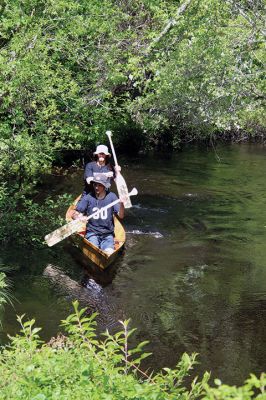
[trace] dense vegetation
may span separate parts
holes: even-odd
[[[176,399],[188,400],[197,399],[237,399],[241,400],[258,399],[265,399],[266,377],[263,373],[259,379],[253,375],[239,388],[225,385],[216,378],[214,387],[210,387],[208,373],[201,379],[196,378],[190,379],[192,383],[185,386],[185,383],[195,362],[195,355],[184,354],[174,370],[164,368],[163,372],[155,373],[141,371],[140,362],[149,355],[143,352],[144,341],[135,348],[130,347],[130,337],[135,329],[129,329],[129,321],[121,322],[123,330],[115,335],[111,335],[106,331],[104,340],[96,339],[94,315],[87,317],[85,313],[85,309],[79,310],[77,301],[74,306],[74,313],[61,323],[66,331],[66,335],[61,334],[46,344],[41,341],[38,334],[39,328],[34,327],[34,320],[24,322],[22,317],[17,319],[21,325],[21,335],[12,338],[11,345],[3,349],[0,354],[0,372],[1,376],[0,389],[1,399],[30,399],[34,400],[59,399],[107,399],[139,399],[151,400]]]
[[[248,132],[254,135],[261,135],[266,125],[264,109],[265,103],[265,4],[263,0],[224,1],[216,0],[187,0],[183,2],[150,0],[133,1],[129,0],[49,0],[1,1],[0,44],[0,147],[1,155],[0,174],[8,181],[15,176],[19,187],[30,185],[58,159],[63,149],[81,149],[102,140],[106,129],[113,129],[117,134],[117,140],[125,144],[130,136],[132,150],[137,143],[154,144],[164,142],[177,146],[181,139],[201,138],[223,132],[226,137],[242,132]]]

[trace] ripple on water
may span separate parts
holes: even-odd
[[[146,232],[139,230],[131,230],[133,231],[128,231],[125,233],[129,234],[142,235],[146,235],[156,238],[163,238],[164,236],[159,232]]]
[[[168,213],[168,210],[163,208],[159,208],[145,207],[140,204],[135,204],[137,205],[133,205],[132,208],[133,208],[146,211],[152,212],[156,212],[165,214]]]

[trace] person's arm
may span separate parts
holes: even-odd
[[[106,177],[111,178],[114,180],[115,180],[117,176],[120,172],[121,171],[121,167],[119,165],[115,166],[114,166],[110,164],[110,171],[105,173]]]
[[[120,208],[118,214],[119,218],[122,219],[124,218],[124,213],[125,209],[124,204],[123,202],[120,202]]]
[[[76,208],[72,215],[72,219],[82,219],[86,213],[86,212],[88,205],[89,201],[88,194],[87,196],[83,196],[78,202],[76,206]]]
[[[85,168],[84,175],[84,180],[86,180],[86,181],[89,185],[92,179],[93,181],[93,163],[91,162],[87,164]]]
[[[114,174],[111,170],[110,172],[108,172],[102,173],[108,178],[113,178]]]
[[[113,166],[109,163],[107,166],[109,170],[109,171],[104,173],[104,175],[108,178],[114,179],[115,175],[115,171],[114,166]]]
[[[119,165],[115,165],[117,166],[114,166],[114,171],[115,169],[116,174],[121,172],[121,167]]]
[[[121,171],[121,167],[118,165],[117,165],[113,167],[115,172],[115,175],[114,180],[115,180],[118,175],[119,175]]]
[[[120,203],[116,204],[114,207],[114,213],[116,213],[120,219],[123,219],[124,217],[124,212],[125,210],[124,203],[126,200],[126,198],[120,198]]]

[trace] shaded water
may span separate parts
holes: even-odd
[[[145,157],[121,163],[129,188],[136,186],[140,193],[133,201],[134,207],[127,211],[125,222],[127,237],[126,251],[116,264],[110,284],[100,285],[96,277],[87,279],[87,287],[82,287],[78,284],[84,280],[84,271],[66,250],[66,244],[61,243],[52,250],[44,250],[23,255],[19,249],[2,253],[1,258],[5,263],[16,265],[19,271],[12,276],[16,295],[15,309],[17,314],[27,313],[29,317],[35,316],[38,325],[43,327],[43,337],[47,339],[58,331],[58,322],[70,313],[72,298],[79,297],[83,305],[87,305],[91,311],[98,310],[100,326],[116,329],[118,319],[131,317],[133,326],[138,328],[136,340],[151,340],[147,350],[153,352],[153,356],[147,361],[147,365],[155,369],[167,366],[174,366],[184,351],[199,353],[197,373],[208,370],[228,384],[240,384],[252,372],[258,374],[266,369],[266,322],[266,211],[265,188],[266,148],[259,145],[234,145],[208,149],[190,148],[169,158]],[[80,191],[82,171],[62,180],[60,189],[72,193],[74,197]],[[18,331],[13,311],[7,306],[4,316],[0,339],[5,342],[6,332],[13,333]],[[58,192],[58,181],[53,190]]]

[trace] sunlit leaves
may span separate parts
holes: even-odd
[[[129,329],[130,320],[122,321],[123,330],[113,335],[106,333],[104,341],[98,338],[95,331],[95,315],[89,316],[85,309],[79,309],[78,302],[74,302],[74,314],[63,321],[63,325],[67,330],[67,336],[60,334],[56,338],[52,338],[48,344],[43,343],[39,337],[40,329],[35,327],[34,319],[26,321],[24,316],[17,318],[21,327],[20,334],[11,338],[11,344],[0,351],[0,372],[1,376],[0,391],[1,399],[19,399],[23,398],[40,399],[56,398],[73,399],[89,399],[93,400],[106,399],[138,399],[171,400],[182,399],[191,400],[202,399],[209,400],[230,398],[248,400],[252,398],[263,399],[266,380],[265,373],[258,377],[252,374],[241,387],[224,385],[219,379],[214,379],[214,386],[210,386],[209,381],[210,375],[206,372],[202,378],[191,377],[191,384],[187,383],[195,363],[196,355],[183,354],[175,369],[165,368],[158,373],[143,371],[138,360],[133,357],[138,353],[142,354],[142,349],[145,343],[141,343],[134,348],[129,339],[135,329]]]
[[[261,54],[259,49],[263,47],[263,30],[259,23],[251,26],[241,13],[236,11],[237,7],[232,10],[230,2],[210,1],[205,0],[198,3],[193,3],[178,24],[171,29],[160,42],[153,54],[154,60],[148,65],[154,73],[154,78],[149,84],[149,88],[142,97],[137,98],[130,106],[131,113],[142,126],[151,130],[177,129],[176,135],[185,130],[183,137],[194,131],[196,137],[202,137],[216,131],[224,132],[246,127],[249,120],[253,119],[264,126],[262,107],[263,89],[261,84],[264,73],[263,65],[256,62],[256,52]],[[250,8],[244,12],[254,19],[262,15],[261,11]],[[260,107],[259,111],[255,113],[256,107]],[[254,43],[254,34],[256,38]]]

